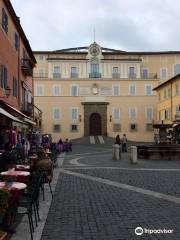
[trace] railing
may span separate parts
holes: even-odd
[[[132,79],[136,79],[136,74],[135,73],[131,73],[130,75],[129,73],[129,78]]]
[[[120,73],[112,73],[112,78],[115,79],[120,79]]]
[[[31,63],[29,59],[27,59],[23,58],[22,60],[21,58],[21,67],[22,71],[24,74],[24,75],[28,76],[32,76],[33,74],[33,68]]]
[[[28,116],[32,116],[33,112],[33,105],[31,103],[25,102],[22,104],[21,111],[27,115]]]
[[[71,73],[71,78],[78,78],[78,74],[76,73]]]
[[[61,74],[59,73],[53,73],[53,79],[60,79],[61,78]]]
[[[89,78],[101,78],[101,73],[89,73]]]
[[[141,79],[158,79],[158,77],[157,73],[151,73],[145,74],[141,73]]]

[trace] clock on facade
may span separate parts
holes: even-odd
[[[92,56],[97,56],[100,52],[99,48],[95,45],[94,45],[90,48],[90,52]]]

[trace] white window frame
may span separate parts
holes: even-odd
[[[71,84],[70,91],[70,96],[77,97],[79,93],[79,86],[77,84],[73,84],[72,86]],[[73,96],[75,95],[72,95],[72,89],[73,87],[77,87],[77,95]]]
[[[52,113],[53,119],[53,120],[57,121],[61,120],[61,108],[59,107],[53,107],[52,111],[53,115]],[[59,110],[59,118],[55,118],[55,110],[59,109],[57,110]]]
[[[35,84],[35,92],[36,96],[44,96],[45,89],[44,84]],[[38,94],[38,87],[41,87],[42,89],[42,94]]]
[[[120,96],[120,85],[118,84],[114,84],[112,87],[112,92],[113,96]],[[114,89],[116,87],[118,87],[118,95],[116,95]]]
[[[79,108],[77,107],[71,107],[70,110],[70,117],[73,122],[77,122],[79,117]],[[73,110],[76,110],[77,112],[77,118],[75,119],[73,119]]]
[[[143,68],[142,71],[142,78],[146,79],[150,78],[149,77],[149,68]],[[143,70],[147,70],[147,76],[148,77],[144,78],[143,74]]]
[[[132,123],[136,122],[137,118],[137,108],[135,107],[129,107],[129,118]],[[131,110],[134,109],[135,111],[135,118],[133,118],[135,119],[131,118]]]
[[[151,106],[149,107],[145,107],[145,116],[147,121],[152,121],[153,119],[153,107]],[[152,119],[148,119],[148,109],[151,109],[152,115]]]
[[[162,67],[161,69],[160,67],[160,78],[163,79],[167,79],[168,75],[168,69],[166,67]],[[166,77],[163,77],[162,74],[163,69],[166,69]]]
[[[52,89],[53,95],[54,96],[61,96],[61,86],[62,85],[54,84]],[[57,95],[55,91],[56,86],[57,87],[59,88],[59,94]]]
[[[113,120],[116,121],[120,121],[121,115],[120,108],[116,107],[113,107],[112,112]],[[115,118],[115,111],[118,110],[118,118]]]
[[[153,90],[152,84],[146,84],[145,87],[145,96],[152,96],[153,95],[152,92],[152,88]],[[151,94],[148,94],[147,91],[147,87],[151,86],[149,87],[151,87]]]
[[[129,87],[129,96],[136,96],[136,84],[130,84]],[[135,94],[131,94],[131,87],[134,86],[135,88]]]

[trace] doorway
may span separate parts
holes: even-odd
[[[102,135],[101,126],[101,115],[97,113],[94,113],[90,115],[90,135],[94,136],[101,135]]]

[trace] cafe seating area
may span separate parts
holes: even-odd
[[[52,198],[53,194],[51,184],[53,177],[53,171],[56,166],[57,153],[56,149],[52,147],[44,149],[42,146],[37,146],[32,148],[29,154],[26,158],[22,158],[15,149],[13,149],[15,158],[15,160],[5,172],[1,165],[0,174],[0,230],[7,232],[9,236],[15,231],[14,226],[16,226],[16,220],[21,216],[27,215],[28,218],[30,238],[33,239],[33,233],[38,224],[40,220],[39,212],[40,206],[39,202],[46,199],[46,191],[45,184],[47,184],[49,188]],[[3,152],[0,156],[2,161],[3,156]],[[4,204],[2,207],[2,202]]]

